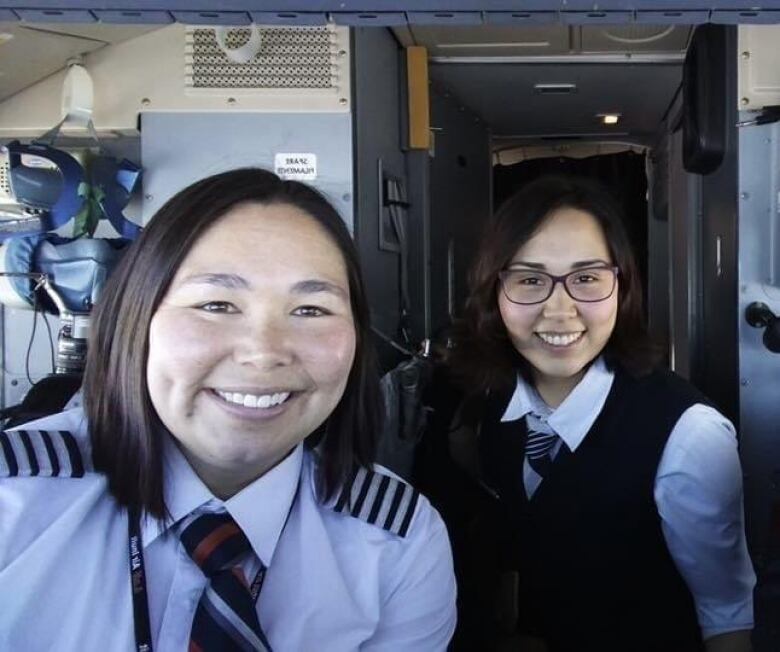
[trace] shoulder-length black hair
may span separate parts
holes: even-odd
[[[454,346],[447,355],[455,378],[460,380],[470,395],[482,394],[488,390],[505,390],[512,387],[518,370],[525,378],[531,379],[529,363],[515,351],[498,309],[498,273],[506,267],[519,248],[533,236],[552,213],[561,208],[574,208],[588,213],[596,219],[604,233],[613,262],[619,269],[618,311],[614,330],[603,351],[606,363],[612,369],[617,363],[634,375],[641,375],[650,371],[658,361],[658,350],[648,336],[644,322],[641,281],[636,261],[623,225],[622,211],[614,200],[604,189],[593,182],[571,177],[542,177],[525,186],[505,201],[488,224],[469,275],[469,294],[462,319],[454,325],[452,336]]]
[[[198,181],[176,194],[161,208],[126,253],[106,285],[93,317],[85,372],[84,399],[96,469],[107,475],[110,490],[121,505],[143,511],[161,520],[168,516],[163,494],[163,441],[168,432],[151,404],[146,381],[150,323],[177,270],[196,241],[235,205],[249,202],[290,205],[309,215],[321,225],[341,252],[346,266],[356,338],[356,354],[343,396],[324,426],[307,438],[306,445],[320,444],[321,460],[318,490],[323,500],[330,498],[358,468],[374,462],[376,428],[381,407],[375,358],[370,335],[369,311],[354,242],[338,213],[319,192],[299,182],[285,181],[265,170],[248,168],[229,171]]]

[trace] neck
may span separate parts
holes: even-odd
[[[229,499],[238,493],[271,470],[287,457],[296,447],[286,452],[279,458],[268,461],[264,461],[252,466],[244,464],[233,467],[218,466],[205,461],[194,455],[183,447],[180,447],[191,467],[214,496],[224,501]]]
[[[547,405],[554,409],[560,405],[573,390],[582,379],[586,371],[584,370],[575,375],[567,378],[554,378],[544,377],[534,374],[534,385],[536,390]]]

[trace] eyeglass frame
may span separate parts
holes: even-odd
[[[585,303],[596,303],[607,300],[614,294],[620,270],[618,266],[593,266],[574,270],[564,275],[553,275],[540,270],[510,269],[505,269],[498,272],[499,282],[503,293],[507,300],[516,305],[537,305],[546,302],[553,295],[556,285],[560,283],[569,297],[575,301]],[[516,301],[510,298],[504,285],[504,280],[510,273],[520,271],[531,271],[547,276],[553,281],[548,295],[543,299],[531,302],[522,302]],[[608,270],[612,271],[614,275],[612,288],[607,296],[600,299],[579,299],[574,297],[566,284],[565,279],[574,274],[596,269],[601,270]]]

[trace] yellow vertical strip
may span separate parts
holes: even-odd
[[[409,148],[414,149],[430,149],[430,112],[428,66],[427,48],[420,46],[411,46],[406,48],[407,68],[409,127]]]

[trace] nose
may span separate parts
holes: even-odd
[[[234,348],[234,358],[239,364],[250,365],[263,369],[272,369],[290,364],[293,359],[294,355],[288,330],[283,323],[279,320],[268,317],[255,319],[250,323],[245,323],[242,332],[236,333],[236,342]]]
[[[551,318],[567,318],[577,316],[577,304],[571,297],[566,290],[562,281],[557,281],[551,295],[544,303],[543,312],[544,317]]]

